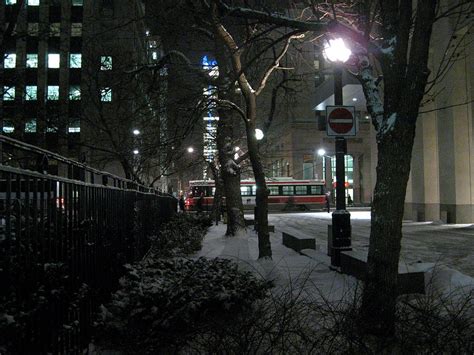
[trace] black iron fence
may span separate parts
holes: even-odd
[[[86,347],[90,339],[93,316],[100,304],[116,286],[119,276],[123,273],[122,265],[141,257],[148,248],[148,236],[155,234],[161,222],[170,218],[176,211],[176,199],[153,189],[119,177],[93,169],[50,152],[27,145],[0,135],[2,165],[0,171],[0,352],[7,350],[16,353],[79,353]]]

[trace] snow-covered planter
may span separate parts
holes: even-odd
[[[168,257],[189,255],[201,249],[202,245],[202,241],[206,233],[208,228],[213,223],[208,216],[204,215],[178,214],[169,222],[162,225],[157,236],[151,238],[151,249],[150,253],[151,257]]]
[[[212,259],[200,258],[196,260],[178,259],[155,259],[149,258],[140,263],[126,266],[128,271],[120,281],[121,288],[113,295],[111,302],[102,308],[101,318],[97,325],[99,344],[108,345],[115,349],[130,350],[137,352],[152,352],[165,349],[177,349],[187,343],[193,335],[206,325],[208,320],[219,318],[228,319],[250,308],[254,301],[265,297],[272,284],[258,279],[248,272],[240,271],[235,263],[226,259]]]

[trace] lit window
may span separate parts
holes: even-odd
[[[48,86],[47,97],[48,100],[59,100],[59,86]]]
[[[158,54],[155,50],[153,53],[152,51],[152,58],[153,60],[157,60],[158,58]]]
[[[39,6],[40,4],[40,0],[28,0],[27,4],[30,6]]]
[[[60,23],[51,23],[50,26],[50,36],[55,37],[59,37],[60,35]]]
[[[71,28],[71,36],[74,37],[78,37],[82,36],[82,23],[72,23]]]
[[[112,70],[112,56],[101,56],[100,59],[100,69],[103,70]]]
[[[25,132],[28,133],[36,133],[37,131],[37,126],[36,119],[34,118],[32,119],[31,119],[25,123]]]
[[[68,128],[68,133],[80,133],[80,120],[78,119],[73,119],[69,125]]]
[[[12,53],[8,54],[6,54],[4,60],[4,68],[15,68],[16,66],[16,54]]]
[[[71,52],[70,57],[70,68],[81,68],[82,64],[82,54],[72,54]]]
[[[12,121],[8,120],[4,120],[3,123],[3,127],[2,129],[4,133],[10,133],[14,132],[14,126]]]
[[[15,100],[15,87],[6,87],[5,85],[3,92],[4,90],[3,99],[5,101],[11,101]]]
[[[80,86],[71,86],[69,90],[69,100],[80,100],[81,98],[81,93]]]
[[[58,129],[57,127],[52,127],[48,126],[46,129],[46,132],[49,133],[55,133],[59,130]]]
[[[60,66],[60,54],[52,53],[53,54],[48,54],[48,68],[59,68]]]
[[[39,24],[37,23],[28,23],[28,27],[27,31],[29,36],[38,36],[39,30]]]
[[[295,194],[298,195],[306,195],[307,193],[307,187],[305,186],[295,186]]]
[[[279,195],[279,187],[277,186],[269,186],[268,189],[270,193],[270,195]]]
[[[111,102],[112,100],[112,92],[111,88],[102,88],[101,91],[101,101],[104,102]]]
[[[244,196],[251,196],[252,194],[252,190],[251,186],[241,186],[241,195]]]
[[[38,54],[27,54],[26,57],[26,67],[29,68],[37,68],[38,66]]]
[[[5,4],[8,5],[13,5],[17,3],[17,1],[15,0],[5,0]]]
[[[25,99],[29,101],[30,100],[37,100],[37,86],[26,86],[25,91]]]
[[[83,0],[72,0],[72,5],[75,6],[83,6]]]

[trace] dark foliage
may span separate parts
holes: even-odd
[[[151,238],[151,245],[150,256],[155,257],[163,257],[184,256],[189,255],[200,250],[202,245],[202,241],[208,228],[212,225],[212,220],[208,215],[202,214],[178,214],[168,223],[162,225],[158,235]]]
[[[97,327],[99,342],[124,351],[137,352],[175,351],[184,346],[192,339],[194,334],[201,332],[217,319],[231,319],[243,311],[248,310],[254,301],[264,298],[271,284],[257,279],[252,274],[238,270],[237,265],[230,260],[220,259],[211,260],[203,258],[197,260],[175,259],[158,259],[148,258],[143,262],[128,266],[128,274],[121,279],[121,289],[114,294],[111,302],[102,309],[101,319]]]

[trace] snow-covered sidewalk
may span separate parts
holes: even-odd
[[[253,228],[249,227],[246,234],[234,237],[225,237],[226,225],[221,223],[217,226],[211,226],[204,240],[202,249],[193,257],[222,258],[234,259],[241,268],[252,272],[266,279],[273,280],[278,289],[286,289],[290,288],[297,292],[305,291],[313,297],[319,295],[328,301],[339,300],[352,296],[358,282],[355,278],[329,270],[330,259],[326,254],[326,245],[317,245],[317,250],[307,250],[302,252],[307,255],[302,255],[283,245],[281,232],[270,233],[273,256],[272,260],[258,260],[258,244],[257,235]],[[474,289],[474,279],[455,270],[431,263],[413,265],[417,270],[425,272],[426,290],[429,294],[433,291],[443,294],[449,294],[455,289],[461,288],[468,292]]]
[[[340,300],[352,290],[358,281],[351,276],[340,274],[329,269],[330,259],[322,250],[308,250],[309,257],[296,252],[282,244],[281,232],[270,233],[273,255],[272,260],[258,260],[258,244],[257,235],[253,228],[249,227],[246,234],[234,237],[225,237],[226,224],[220,224],[216,226],[212,226],[205,237],[202,250],[194,256],[212,258],[218,257],[232,259],[238,263],[244,270],[250,271],[266,279],[273,280],[278,288],[286,289],[290,288],[298,293],[303,289],[315,296],[314,289],[328,300]]]

